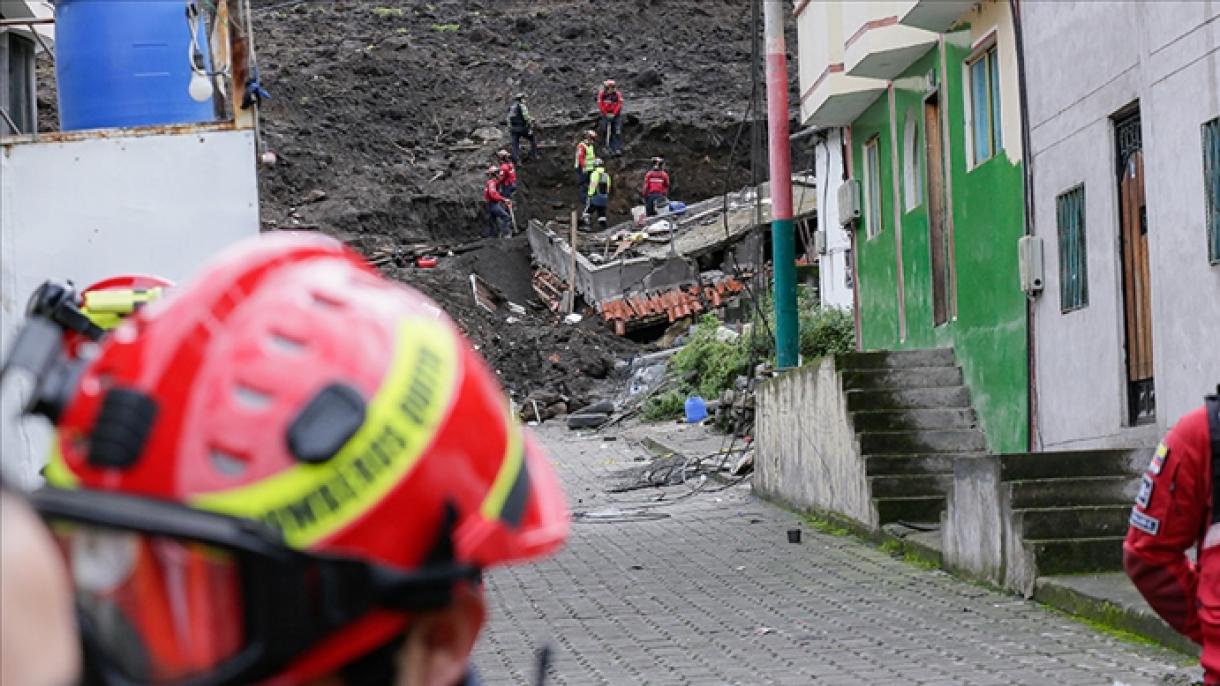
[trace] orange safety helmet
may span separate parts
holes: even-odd
[[[274,233],[239,243],[214,259],[196,279],[126,320],[101,342],[98,355],[79,368],[60,408],[45,489],[33,501],[62,544],[77,587],[87,651],[121,681],[203,684],[298,683],[331,673],[391,643],[409,627],[411,613],[445,606],[456,583],[477,583],[481,569],[553,553],[566,538],[570,521],[562,491],[541,447],[516,421],[495,376],[448,319],[424,295],[379,276],[364,260],[335,240],[314,234]]]

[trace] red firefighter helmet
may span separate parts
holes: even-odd
[[[413,612],[444,605],[455,583],[477,581],[479,569],[550,554],[566,539],[569,518],[561,488],[538,443],[516,422],[496,378],[440,309],[419,293],[385,279],[339,242],[318,235],[277,233],[240,243],[216,258],[195,280],[123,322],[83,370],[60,411],[45,490],[34,501],[60,539],[76,582],[87,645],[123,678],[140,682],[243,683],[271,678],[275,683],[297,683],[333,672],[402,635]]]
[[[161,297],[166,289],[173,287],[173,281],[153,275],[133,274],[113,276],[94,283],[78,293],[71,284],[49,280],[40,285],[29,298],[26,311],[27,316],[43,316],[58,324],[64,330],[64,346],[71,356],[78,356],[81,345],[100,339],[104,333],[113,329],[126,317],[145,305]]]

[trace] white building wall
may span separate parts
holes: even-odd
[[[1220,115],[1220,4],[1191,2],[1128,3],[1114,2],[1032,3],[1022,3],[1035,201],[1035,232],[1044,239],[1047,288],[1034,304],[1038,443],[1043,449],[1150,445],[1220,381],[1220,266],[1208,266],[1204,214],[1201,124]],[[1112,115],[1138,99],[1141,112],[1149,234],[1157,424],[1135,427],[1126,426],[1126,384],[1118,200]],[[1089,305],[1066,315],[1060,311],[1056,196],[1083,182],[1085,186]]]
[[[199,130],[173,134],[143,135],[135,131],[108,131],[70,135],[62,142],[0,142],[0,349],[7,351],[23,319],[24,306],[33,289],[46,279],[71,279],[78,287],[120,273],[151,273],[177,281],[185,280],[204,260],[228,244],[259,232],[254,131]],[[45,423],[35,418],[14,424],[19,406],[11,388],[0,399],[0,452],[6,475],[31,485],[45,457],[47,434]]]
[[[839,225],[838,193],[843,171],[842,146],[842,129],[828,129],[825,142],[817,145],[815,151],[815,170],[818,180],[818,229],[826,233],[826,252],[819,257],[819,288],[822,306],[851,310],[853,303],[853,290],[847,263],[847,254],[851,246],[850,235]]]

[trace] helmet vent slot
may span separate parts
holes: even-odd
[[[299,354],[308,346],[304,340],[291,336],[279,331],[271,332],[269,340],[273,348],[281,352],[292,354]]]
[[[209,451],[209,458],[215,470],[226,476],[233,477],[242,475],[246,470],[248,466],[247,460],[240,456],[230,452],[215,448]]]
[[[344,306],[344,302],[340,299],[332,295],[318,291],[312,291],[311,297],[314,304],[320,307],[330,309],[336,309]]]
[[[239,404],[247,409],[256,410],[263,410],[271,404],[272,396],[269,394],[244,384],[239,384],[234,387],[234,394]]]

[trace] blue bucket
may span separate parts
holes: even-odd
[[[701,396],[691,396],[686,399],[684,408],[685,410],[685,418],[687,423],[696,423],[702,421],[708,417],[706,402]]]
[[[188,22],[186,0],[58,0],[56,6],[56,70],[61,130],[196,123],[212,121],[215,117],[212,100],[197,102],[187,93],[192,73],[190,58],[192,31],[198,28],[198,22]],[[197,41],[206,69],[210,64],[206,35],[200,30]]]
[[[685,202],[681,201],[670,201],[668,208],[670,213],[679,214],[686,212],[686,206]]]

